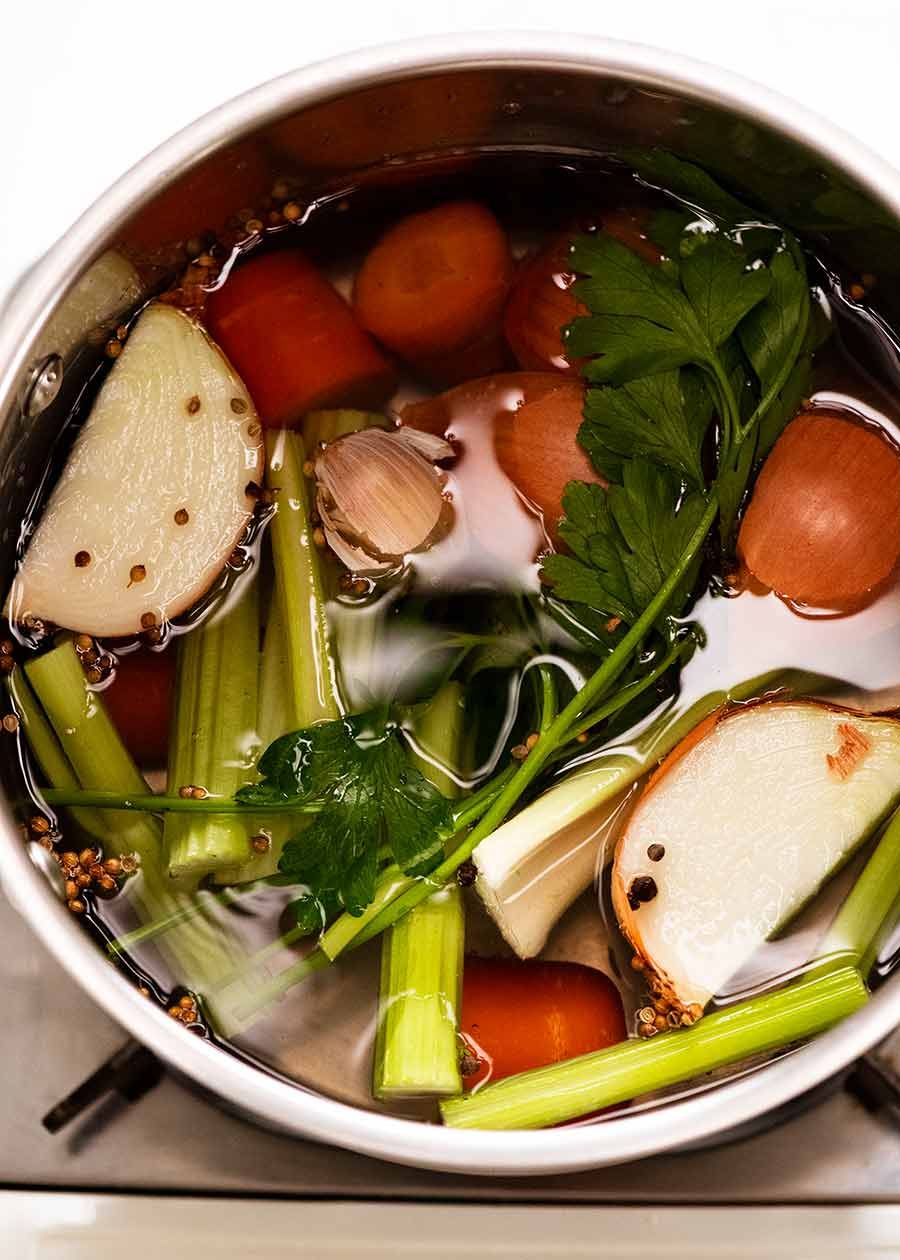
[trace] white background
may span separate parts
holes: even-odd
[[[5,0],[0,25],[0,284],[7,282],[51,242],[120,173],[169,134],[219,102],[267,78],[318,59],[388,40],[455,31],[542,30],[581,32],[654,44],[722,65],[791,95],[843,125],[900,166],[900,57],[900,0],[552,0],[279,0]]]

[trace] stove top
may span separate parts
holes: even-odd
[[[115,1095],[103,1097],[55,1137],[43,1129],[40,1118],[121,1046],[127,1038],[54,964],[8,904],[0,900],[0,991],[4,996],[5,1087],[0,1093],[0,1183],[7,1188],[72,1188],[295,1197],[431,1200],[442,1199],[609,1203],[900,1203],[900,1124],[890,1107],[872,1111],[847,1090],[836,1088],[793,1118],[750,1137],[721,1146],[580,1174],[501,1180],[420,1172],[325,1146],[271,1134],[223,1112],[168,1075],[132,1105]],[[900,1057],[900,1035],[880,1051],[882,1065]]]

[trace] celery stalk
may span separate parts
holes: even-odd
[[[275,493],[276,511],[270,528],[276,576],[276,590],[287,647],[288,676],[286,682],[290,699],[290,729],[300,729],[319,720],[336,718],[341,712],[336,670],[331,649],[327,623],[324,585],[310,521],[309,488],[303,470],[305,457],[302,439],[295,432],[278,431],[268,447],[267,484]]]
[[[304,444],[312,455],[318,446],[335,440],[343,436],[365,429],[376,427],[386,428],[390,425],[384,414],[352,409],[333,409],[308,412],[304,418],[303,427]]]
[[[6,679],[8,691],[30,748],[47,783],[58,789],[78,790],[79,782],[23,671],[18,669]],[[100,812],[85,808],[71,808],[68,812],[73,822],[87,839],[103,844],[108,824]]]
[[[844,966],[822,974],[804,977],[778,991],[766,993],[708,1015],[690,1028],[661,1034],[646,1041],[633,1039],[606,1049],[543,1068],[517,1074],[467,1095],[441,1102],[443,1122],[453,1128],[530,1129],[559,1124],[633,1098],[677,1084],[761,1053],[779,1049],[822,1032],[865,1005],[867,990],[856,968]]]
[[[256,737],[259,642],[258,590],[256,581],[235,606],[181,637],[179,648],[176,699],[168,775],[168,790],[173,795],[186,785],[200,786],[213,795],[231,796],[250,777],[258,750]],[[173,877],[194,877],[248,860],[253,823],[234,815],[166,818],[164,831],[169,873]]]
[[[276,494],[276,510],[270,531],[275,571],[275,593],[270,605],[259,669],[257,728],[263,750],[280,735],[340,716],[342,708],[328,625],[325,580],[319,551],[311,538],[309,485],[303,471],[304,449],[299,435],[279,431],[269,451],[267,484]],[[275,818],[265,821],[262,829],[271,841],[268,851],[238,867],[230,866],[217,873],[218,882],[244,882],[276,872],[280,855],[289,836],[303,825],[301,820]],[[316,414],[358,417],[367,413],[327,413]]]
[[[381,1099],[420,1095],[452,1096],[461,1090],[457,1036],[464,940],[464,912],[460,887],[452,883],[432,896],[385,933],[382,944],[379,1010],[375,1051],[373,1093]],[[423,753],[416,758],[423,773],[448,796],[457,794],[457,786],[440,764],[456,761],[464,730],[463,687],[450,681],[435,695],[415,733]]]
[[[865,977],[871,969],[881,944],[897,921],[897,903],[900,896],[900,811],[896,811],[886,827],[879,842],[843,903],[817,952],[819,959],[842,955],[841,961],[853,961]]]
[[[290,698],[284,683],[288,676],[288,650],[280,603],[274,595],[270,603],[259,667],[258,709],[257,726],[261,749],[265,750],[275,739],[291,730],[291,713]]]
[[[122,794],[147,794],[148,787],[124,746],[104,706],[101,695],[88,689],[73,643],[68,638],[58,646],[30,661],[23,669],[75,776],[82,787],[119,790]],[[125,892],[143,922],[166,918],[192,906],[192,898],[177,891],[163,869],[161,857],[162,826],[150,815],[108,811],[104,816],[103,849],[107,857],[136,853],[140,861],[140,872],[125,883]],[[190,921],[171,930],[160,944],[165,958],[178,980],[199,993],[214,988],[221,976],[236,969],[239,957],[230,938],[211,921],[192,917]],[[224,1000],[219,1005],[219,1026],[224,1035],[233,1026],[230,1008]]]

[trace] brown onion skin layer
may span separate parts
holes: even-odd
[[[900,557],[900,451],[883,431],[847,413],[814,409],[800,413],[786,428],[763,466],[739,531],[738,559],[762,585],[794,604],[846,612],[860,605],[891,576]]]

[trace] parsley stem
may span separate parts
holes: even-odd
[[[126,812],[159,813],[191,813],[233,815],[242,814],[248,817],[259,813],[282,814],[313,814],[323,809],[320,802],[278,802],[273,804],[255,803],[251,807],[239,802],[233,797],[209,797],[198,799],[162,794],[141,793],[123,794],[110,791],[62,788],[58,789],[43,789],[42,794],[48,805],[63,807],[81,806]]]
[[[609,700],[580,717],[569,730],[566,737],[567,741],[571,741],[587,730],[617,713],[648,689],[693,645],[694,635],[689,634],[677,641],[654,668],[644,676],[618,690]]]
[[[800,316],[790,348],[779,369],[745,424],[739,425],[736,433],[732,455],[736,453],[744,441],[755,429],[784,388],[802,352],[808,328],[810,312],[810,301],[804,301],[801,305]],[[786,234],[787,247],[800,275],[806,278],[806,267],[804,255],[799,243],[793,235]]]
[[[720,419],[723,431],[721,445],[722,454],[720,466],[724,467],[739,443],[738,439],[741,429],[738,405],[731,384],[717,356],[711,361],[712,375],[716,385],[720,401]]]
[[[538,668],[539,672],[541,695],[541,714],[539,726],[539,732],[542,736],[549,728],[557,713],[557,692],[551,668],[546,664],[541,664]]]
[[[323,803],[315,801],[305,801],[244,804],[233,797],[184,798],[175,795],[144,793],[124,794],[112,791],[63,787],[41,789],[41,795],[50,807],[88,807],[104,810],[143,813],[193,813],[231,815],[242,814],[246,816],[261,814],[290,816],[317,814],[323,809]],[[454,809],[451,835],[470,824],[496,796],[501,787],[513,773],[515,767],[508,767]]]

